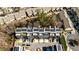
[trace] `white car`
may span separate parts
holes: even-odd
[[[43,39],[39,39],[39,42],[42,43],[45,41]]]
[[[37,33],[33,33],[34,37],[35,36],[39,35]]]
[[[50,36],[56,36],[52,33],[50,33]]]
[[[38,39],[34,39],[33,42],[34,43],[38,43]]]
[[[48,39],[44,39],[45,44],[46,43],[49,43],[49,40]]]
[[[60,34],[58,33],[56,33],[56,36],[60,36]]]

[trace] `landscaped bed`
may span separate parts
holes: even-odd
[[[67,51],[67,47],[64,35],[61,35],[60,42],[62,45],[64,51]]]

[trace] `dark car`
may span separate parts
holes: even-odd
[[[43,51],[52,51],[52,47],[50,46],[48,47],[43,47]]]
[[[78,42],[75,40],[69,40],[69,45],[74,47],[74,46],[78,45]]]
[[[70,46],[73,46],[74,48],[75,44],[74,46],[73,42],[69,42]]]
[[[54,51],[57,51],[56,45],[54,45]]]
[[[14,47],[13,51],[19,51],[19,47]]]
[[[11,48],[10,51],[13,51],[13,48]]]
[[[30,46],[30,44],[26,44],[26,46]]]

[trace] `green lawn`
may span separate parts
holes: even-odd
[[[65,51],[67,51],[67,48],[65,39],[64,35],[61,35],[60,43],[61,43],[64,50]]]

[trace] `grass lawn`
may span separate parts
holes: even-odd
[[[67,51],[67,48],[65,39],[64,35],[61,35],[60,43],[61,43],[64,50],[65,51]]]

